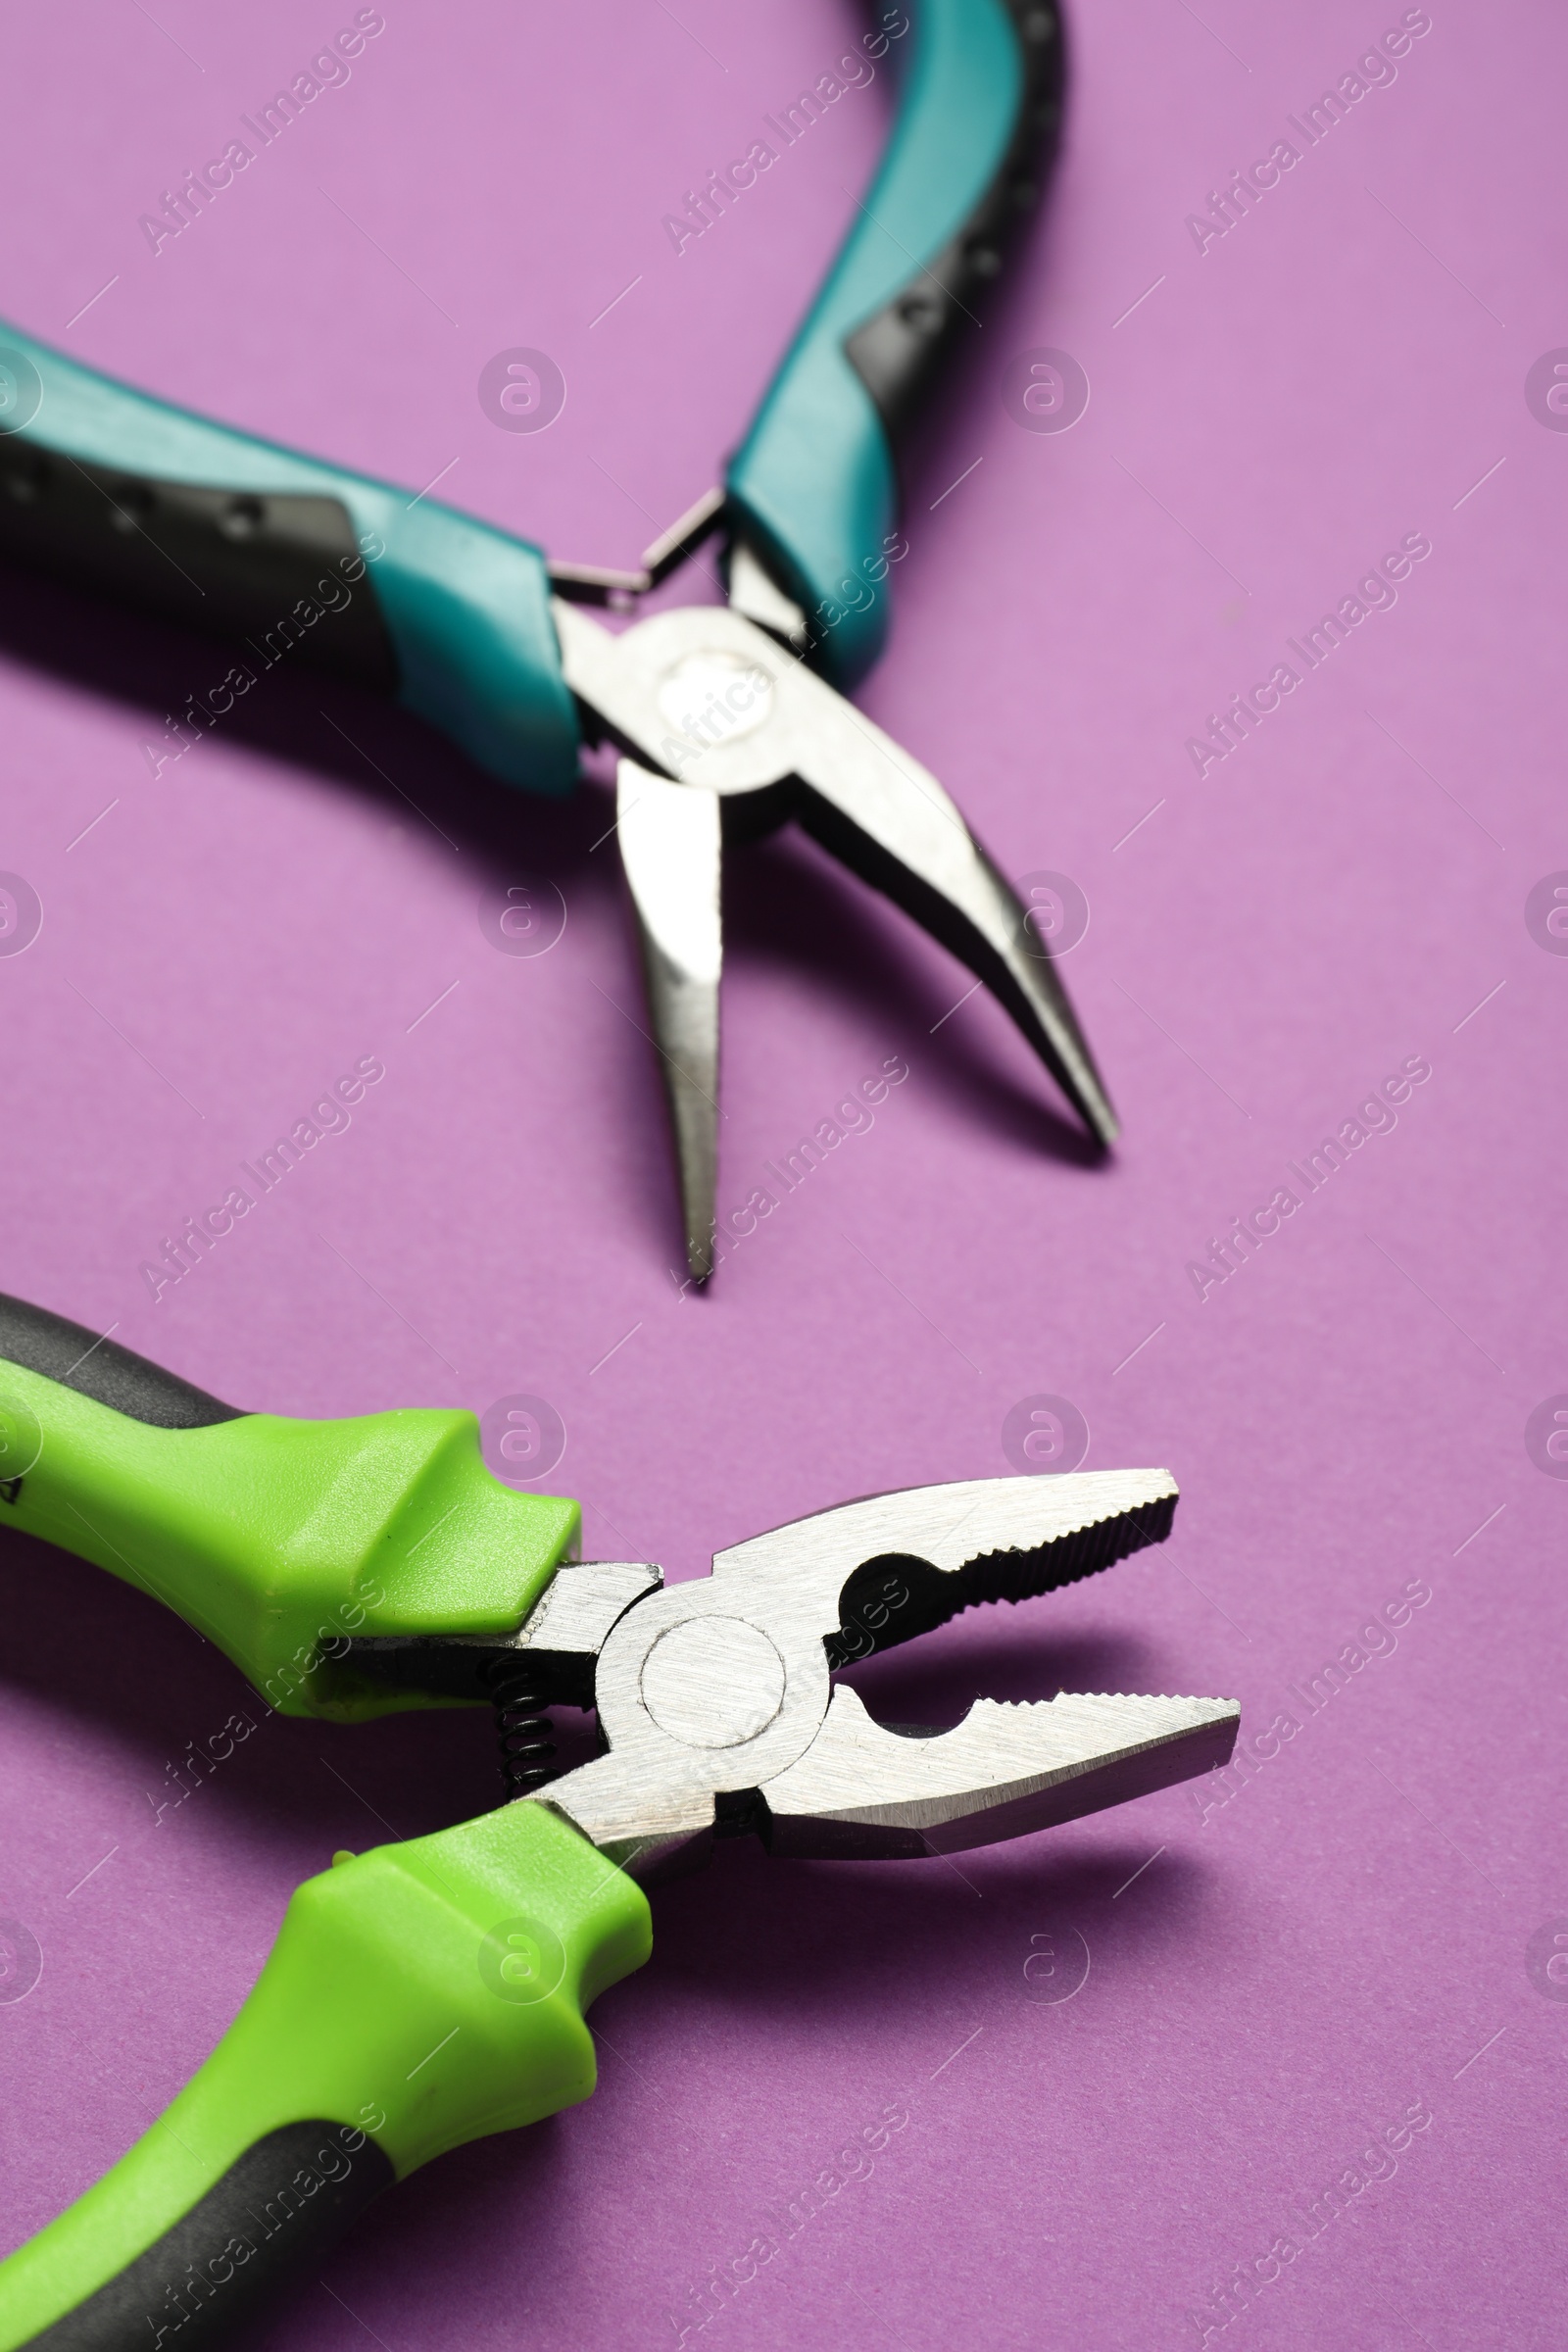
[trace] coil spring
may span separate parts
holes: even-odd
[[[533,1666],[521,1655],[510,1654],[488,1661],[481,1675],[495,1706],[500,1767],[506,1801],[528,1795],[552,1779],[556,1749],[541,1686]]]

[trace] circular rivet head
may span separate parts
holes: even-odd
[[[688,1745],[708,1749],[730,1748],[755,1739],[775,1719],[783,1700],[787,1679],[784,1661],[768,1637],[748,1621],[724,1616],[690,1619],[662,1636],[646,1658],[641,1675],[642,1697],[652,1719],[664,1733]]]
[[[678,734],[699,748],[710,749],[750,734],[767,721],[773,708],[773,680],[756,660],[726,651],[703,649],[683,655],[665,673],[657,691],[661,716]]]

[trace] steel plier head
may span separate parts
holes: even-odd
[[[1102,1148],[1118,1134],[1116,1115],[1049,949],[1015,891],[983,849],[939,780],[809,666],[806,619],[738,537],[729,552],[729,606],[667,610],[614,633],[561,594],[553,604],[565,679],[576,697],[586,732],[618,747],[616,830],[640,937],[650,1019],[671,1111],[689,1273],[704,1282],[713,1270],[718,1103],[721,861],[725,845],[793,818],[860,877],[886,894],[970,968],[1007,1010]],[[721,500],[706,500],[669,537],[682,554],[721,516]],[[659,550],[637,585],[656,579]]]
[[[1074,1819],[1225,1764],[1235,1743],[1239,1707],[1219,1698],[1069,1693],[1020,1705],[979,1699],[951,1731],[882,1726],[835,1670],[939,1626],[972,1604],[1036,1596],[1094,1573],[1168,1535],[1178,1489],[1166,1471],[1142,1470],[958,1482],[904,1490],[842,1505],[756,1537],[715,1555],[710,1576],[663,1587],[658,1568],[620,1562],[564,1566],[507,1650],[480,1637],[464,1642],[354,1642],[353,1661],[403,1685],[425,1683],[454,1696],[491,1686],[508,1651],[531,1667],[537,1704],[567,1698],[597,1707],[603,1753],[519,1801],[548,1804],[627,1873],[649,1883],[707,1862],[714,1838],[755,1831],[776,1856],[904,1859],[991,1843]]]

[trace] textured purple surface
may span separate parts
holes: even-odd
[[[794,841],[737,858],[730,883],[721,1205],[891,1054],[909,1079],[726,1264],[710,1298],[681,1300],[663,1122],[600,786],[560,809],[499,796],[420,728],[297,676],[154,779],[141,746],[219,670],[209,650],[8,577],[0,584],[1,858],[41,896],[42,935],[0,968],[6,1061],[0,1279],[241,1402],[317,1415],[539,1394],[561,1413],[591,1551],[700,1572],[713,1546],[855,1492],[1004,1470],[1003,1419],[1034,1392],[1070,1397],[1090,1425],[1089,1466],[1168,1462],[1185,1489],[1174,1541],[1073,1594],[968,1621],[859,1679],[882,1712],[944,1720],[971,1697],[1112,1687],[1238,1694],[1250,1736],[1289,1711],[1300,1728],[1233,1793],[1184,1790],[952,1866],[783,1867],[745,1847],[657,1900],[655,1962],[601,2002],[602,2087],[581,2111],[450,2158],[386,2198],[265,2343],[327,2348],[814,2344],[1521,2348],[1559,2342],[1563,2007],[1530,1939],[1568,1907],[1561,1803],[1562,1520],[1568,1493],[1527,1455],[1526,1417],[1568,1382],[1561,1286],[1562,1002],[1568,967],[1526,930],[1526,894],[1568,861],[1561,780],[1564,440],[1526,408],[1526,369],[1568,337],[1558,182],[1564,29],[1547,7],[1449,12],[1232,231],[1200,252],[1184,219],[1401,17],[1397,6],[1150,8],[1078,8],[1071,133],[1051,216],[912,501],[895,641],[863,703],[947,780],[1008,871],[1065,870],[1093,908],[1067,973],[1127,1124],[1113,1166],[1085,1168],[1003,1016],[940,952]],[[136,217],[307,59],[339,20],[323,5],[103,11],[75,0],[7,26],[5,315],[167,395],[460,502],[576,559],[623,563],[712,478],[873,163],[888,84],[856,92],[678,261],[660,218],[858,31],[842,0],[441,9],[405,0],[339,87],[155,260]],[[243,1699],[239,1679],[180,1627],[94,1570],[12,1538],[5,1545],[0,1904],[42,1947],[37,1987],[0,2009],[6,2243],[32,2231],[132,2140],[218,2037],[263,1958],[291,1886],[342,1846],[431,1829],[490,1801],[488,1731],[479,1718],[266,1730],[157,1827],[147,1792]],[[359,1054],[388,1067],[353,1120],[156,1307],[137,1265]],[[1198,775],[1184,743],[1410,532],[1433,552],[1233,755]],[[1200,1301],[1185,1267],[1410,1055],[1432,1075],[1248,1263]],[[484,363],[515,344],[550,352],[569,393],[548,434],[496,431],[474,396]],[[1071,352],[1093,395],[1069,435],[1018,430],[998,385],[1033,345]],[[540,958],[494,954],[475,906],[520,873],[558,885],[570,919]],[[1298,1691],[1413,1580],[1431,1598],[1314,1713]],[[699,2291],[763,2232],[778,2250],[721,2305]],[[907,2119],[852,2179],[838,2151],[888,2106]],[[1427,2123],[1373,2167],[1360,2151],[1418,2103]],[[791,2236],[788,2207],[826,2169],[840,2185]],[[1351,2168],[1338,2219],[1302,2217]]]

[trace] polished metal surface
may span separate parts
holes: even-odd
[[[728,599],[731,608],[770,631],[799,653],[805,653],[808,639],[804,612],[781,590],[743,539],[731,546],[729,566]]]
[[[732,606],[672,611],[639,621],[616,635],[567,602],[553,605],[565,676],[573,692],[630,757],[620,788],[622,837],[642,930],[655,1032],[671,1083],[691,1275],[705,1280],[712,1269],[718,959],[716,870],[710,917],[708,844],[719,831],[719,804],[784,787],[776,815],[791,813],[832,854],[905,909],[975,973],[1006,1008],[1102,1147],[1113,1142],[1119,1125],[1053,960],[1028,930],[1025,909],[938,780],[782,644],[801,617],[742,547],[732,555]],[[687,900],[675,881],[693,841],[700,843],[697,886]],[[635,848],[626,835],[628,806],[640,812]],[[654,773],[670,781],[662,795],[645,789]],[[685,812],[694,802],[710,811],[703,824]],[[687,1056],[686,1026],[700,1033]],[[710,1033],[706,993],[714,996]]]
[[[393,1688],[424,1690],[455,1697],[487,1698],[491,1690],[484,1676],[511,1653],[525,1652],[536,1669],[543,1703],[590,1703],[598,1655],[619,1616],[662,1583],[662,1570],[646,1563],[567,1562],[558,1568],[535,1606],[514,1634],[355,1637],[343,1643],[342,1660]]]
[[[907,1855],[990,1842],[1110,1805],[1225,1761],[1234,1742],[1239,1710],[1229,1699],[1073,1695],[1018,1706],[980,1701],[953,1731],[909,1734],[875,1724],[853,1690],[831,1682],[830,1651],[863,1588],[875,1590],[873,1647],[892,1646],[985,1599],[1021,1599],[1092,1573],[1168,1533],[1177,1488],[1163,1470],[957,1482],[874,1496],[781,1527],[717,1554],[711,1576],[648,1593],[615,1619],[599,1655],[595,1690],[605,1752],[524,1801],[550,1803],[618,1865],[647,1880],[702,1862],[717,1826],[754,1826],[780,1854]]]
[[[972,1847],[1054,1826],[1195,1775],[1228,1759],[1240,1716],[1235,1701],[1157,1696],[1061,1694],[1050,1701],[1009,1703],[978,1699],[959,1725],[934,1736],[903,1732],[874,1723],[855,1690],[836,1687],[821,1732],[799,1762],[773,1778],[765,1788],[770,1851],[785,1856],[893,1858]]]
[[[725,492],[716,486],[707,491],[644,551],[637,570],[552,560],[546,567],[556,593],[569,600],[634,611],[637,599],[655,589],[717,528],[725,509]]]
[[[758,1592],[788,1590],[791,1608],[806,1610],[820,1638],[838,1628],[843,1590],[857,1570],[873,1561],[903,1560],[926,1569],[917,1623],[912,1594],[891,1641],[906,1640],[984,1598],[1028,1598],[1094,1572],[1168,1534],[1178,1494],[1177,1483],[1165,1469],[1093,1472],[1042,1478],[1010,1477],[938,1484],[863,1498],[759,1535],[714,1555],[713,1581]]]
[[[718,1105],[719,992],[722,953],[720,918],[720,812],[713,797],[689,790],[623,758],[617,765],[618,829],[623,865],[638,926],[652,1037],[659,1053],[677,1151],[688,1270],[697,1280],[707,1280],[712,1265]]]
[[[510,1646],[577,1655],[599,1653],[614,1623],[631,1605],[662,1586],[662,1576],[659,1567],[640,1563],[570,1562],[558,1570]]]

